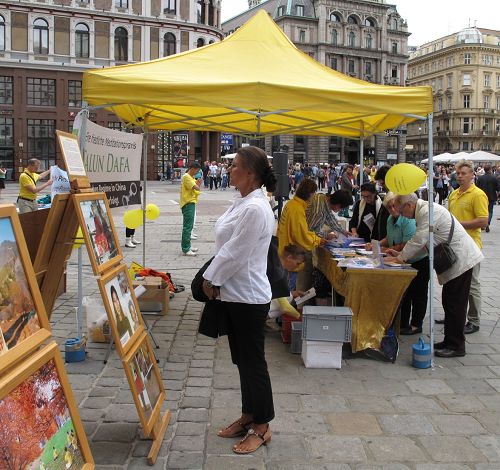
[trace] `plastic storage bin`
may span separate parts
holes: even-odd
[[[306,368],[330,368],[339,369],[341,368],[342,354],[342,350],[343,342],[312,341],[306,340],[302,342],[302,358]]]
[[[310,341],[326,341],[330,342],[334,341],[347,342],[351,342],[352,326],[352,310],[348,307],[307,306],[304,306],[303,313],[302,339]]]
[[[291,322],[291,340],[290,349],[291,353],[296,354],[301,354],[302,350],[302,322],[296,321]]]
[[[292,322],[298,322],[302,321],[297,319],[286,314],[283,314],[281,317],[282,323],[281,328],[281,332],[282,342],[286,344],[290,343],[291,341],[292,325],[291,327]]]

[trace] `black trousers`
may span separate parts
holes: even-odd
[[[217,177],[213,176],[210,176],[210,189],[211,191],[214,187],[214,185],[216,190],[218,186]]]
[[[464,327],[466,322],[469,292],[472,278],[472,268],[457,277],[451,280],[443,285],[442,292],[442,304],[445,312],[444,339],[445,346],[450,349],[460,351],[465,351],[465,342]]]
[[[132,237],[135,233],[135,229],[131,229],[126,227],[126,236],[127,238]]]
[[[242,413],[253,415],[253,422],[257,424],[264,424],[270,422],[275,417],[271,384],[265,357],[265,341],[264,328],[270,304],[256,305],[228,302],[224,302],[228,315],[228,337],[232,361],[238,368],[241,386],[242,406]]]
[[[412,263],[412,267],[417,270],[417,274],[410,284],[404,295],[401,306],[401,327],[403,328],[411,325],[418,328],[421,328],[427,309],[428,293],[429,271],[429,258],[426,257],[421,260]]]

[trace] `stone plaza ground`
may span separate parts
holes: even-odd
[[[273,435],[271,443],[249,456],[237,456],[230,450],[235,440],[218,438],[215,431],[239,417],[239,378],[231,361],[226,337],[216,341],[196,334],[202,305],[191,298],[189,287],[192,278],[202,264],[212,256],[214,245],[213,224],[229,205],[236,191],[203,191],[198,208],[195,246],[199,248],[199,257],[181,256],[180,242],[182,223],[179,205],[179,185],[162,182],[147,182],[148,202],[155,202],[161,210],[160,218],[147,224],[146,266],[170,272],[175,282],[186,285],[186,291],[174,296],[167,316],[146,316],[160,345],[156,352],[167,393],[165,408],[172,410],[172,418],[155,469],[382,470],[500,470],[500,271],[497,264],[500,260],[500,211],[497,205],[490,233],[483,233],[485,259],[481,269],[483,300],[481,330],[467,337],[467,354],[464,358],[436,359],[434,369],[419,370],[411,367],[411,346],[419,337],[402,337],[400,354],[395,365],[361,358],[343,361],[341,370],[304,368],[300,356],[291,354],[287,345],[282,344],[278,331],[270,328],[267,335],[267,357],[275,397],[276,418],[271,424]],[[107,345],[90,343],[86,362],[66,365],[98,469],[110,470],[148,468],[145,457],[151,444],[141,438],[137,414],[120,359],[114,350],[106,366],[103,362]],[[75,336],[76,326],[74,308],[77,304],[77,259],[75,250],[68,267],[67,292],[58,299],[51,320],[54,337],[62,347],[66,339]],[[85,253],[84,258],[84,295],[101,297]],[[141,245],[134,249],[123,248],[126,263],[143,260]],[[123,209],[114,209],[113,214],[122,245],[124,241]],[[15,202],[17,185],[11,183],[1,196],[0,203]],[[436,315],[441,318],[440,291],[437,287],[435,294]],[[435,328],[437,341],[442,338],[442,326]],[[424,333],[429,333],[429,323],[426,317]],[[140,227],[137,238],[144,239]]]

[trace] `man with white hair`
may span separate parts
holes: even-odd
[[[453,233],[450,245],[457,257],[456,261],[450,268],[438,275],[438,280],[442,287],[442,303],[445,313],[444,340],[435,344],[435,355],[441,357],[458,357],[466,355],[464,329],[466,320],[468,299],[473,269],[483,258],[481,251],[459,222],[455,218]],[[392,250],[387,250],[398,262],[405,262],[427,252],[429,239],[429,203],[420,199],[414,193],[404,196],[398,195],[395,200],[395,207],[402,216],[415,219],[416,223],[416,232],[400,252]],[[434,214],[434,246],[447,242],[451,230],[453,217],[447,209],[433,202]]]

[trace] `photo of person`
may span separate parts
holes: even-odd
[[[113,258],[119,254],[113,234],[112,227],[104,200],[99,199],[94,200],[80,201],[80,206],[88,233],[89,233],[94,256],[98,265],[100,265]]]
[[[4,354],[11,349],[40,330],[41,328],[19,251],[12,223],[10,217],[2,217],[0,221],[0,355]]]
[[[126,270],[120,270],[117,275],[108,281],[105,285],[105,290],[113,317],[112,318],[116,326],[122,347],[125,347],[140,324],[138,315],[130,289]]]

